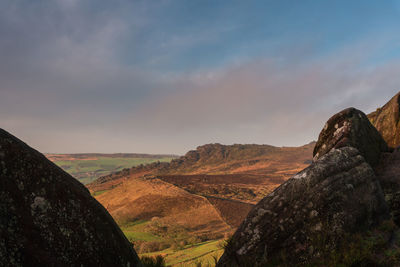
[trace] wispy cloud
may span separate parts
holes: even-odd
[[[211,142],[234,143],[266,143],[278,145],[299,145],[313,140],[328,117],[342,108],[354,106],[369,112],[383,103],[400,89],[400,64],[399,55],[384,51],[396,51],[399,43],[393,26],[381,29],[382,17],[373,17],[372,7],[364,12],[377,26],[371,32],[352,26],[352,30],[337,28],[329,21],[319,22],[321,17],[304,13],[304,8],[294,6],[290,11],[285,5],[259,3],[251,8],[236,2],[231,5],[173,1],[150,2],[146,1],[81,1],[77,0],[41,1],[18,1],[4,0],[0,5],[0,127],[7,129],[44,152],[83,152],[88,151],[115,152],[119,151],[181,153],[200,144]],[[388,19],[392,13],[379,11]],[[342,19],[348,23],[354,18],[349,16]]]

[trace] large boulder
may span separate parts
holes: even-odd
[[[385,196],[385,198],[391,211],[391,213],[395,223],[400,226],[400,148],[396,148],[393,153],[383,153],[380,165],[376,169],[376,173],[379,180]]]
[[[358,149],[361,154],[370,165],[374,167],[379,163],[381,152],[387,152],[389,149],[386,143],[380,134],[370,122],[364,113],[354,108],[348,108],[334,115],[328,120],[320,134],[313,153],[314,159],[315,161],[333,149],[350,146]]]
[[[91,196],[86,188],[75,179],[48,160],[43,155],[0,128],[0,266],[141,266],[139,259],[132,246],[106,210]]]
[[[392,99],[381,108],[379,108],[374,112],[368,114],[368,117],[371,122],[381,134],[384,139],[390,147],[396,148],[396,147],[400,146],[400,92],[395,95]]]
[[[280,186],[257,204],[244,221],[228,243],[224,253],[217,265],[229,267],[240,266],[276,266],[283,263],[297,265],[313,263],[317,259],[324,256],[327,251],[335,251],[346,235],[369,229],[389,217],[388,209],[379,183],[372,168],[358,150],[352,147],[344,147],[337,149],[332,148],[307,168],[296,175]],[[343,127],[343,120],[333,120],[341,126],[333,128]],[[358,117],[358,113],[353,109],[352,114]]]

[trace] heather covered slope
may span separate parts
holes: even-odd
[[[187,191],[158,179],[133,178],[127,180],[123,184],[112,190],[99,195],[97,198],[108,210],[115,220],[122,225],[130,222],[139,220],[144,221],[152,221],[169,227],[176,225],[183,227],[189,231],[200,235],[203,234],[223,233],[229,230],[229,226],[225,223],[214,208],[206,198],[196,195],[188,193]]]
[[[266,145],[232,145],[210,144],[199,147],[195,150],[190,151],[185,155],[168,163],[154,163],[135,167],[128,169],[106,176],[100,178],[86,186],[92,191],[98,191],[113,188],[129,176],[157,175],[161,180],[163,176],[170,175],[196,175],[200,174],[211,175],[224,175],[239,174],[248,181],[255,177],[260,177],[282,181],[310,164],[312,159],[312,151],[314,147],[314,142],[307,145],[299,147],[277,147]],[[227,175],[226,184],[230,183],[230,179]]]
[[[243,145],[237,144],[233,145],[210,144],[201,146],[195,150],[189,151],[185,156],[171,161],[168,170],[161,170],[161,172],[166,172],[170,174],[225,174],[240,173],[263,174],[275,165],[288,163],[283,169],[297,168],[300,165],[307,164],[309,157],[308,151],[313,144],[306,145],[301,147],[277,147],[266,145],[254,145],[256,144]]]
[[[234,226],[230,225],[231,220],[226,220],[221,211],[217,208],[205,197],[190,193],[185,190],[156,178],[130,177],[117,187],[101,194],[96,197],[107,209],[120,226],[129,240],[135,244],[135,249],[140,253],[158,252],[167,256],[168,262],[182,262],[196,256],[191,254],[191,247],[207,247],[204,242],[223,239],[234,231]],[[207,250],[200,254],[205,256],[214,252]],[[186,254],[177,260],[175,254]],[[240,217],[246,216],[247,212]]]
[[[93,198],[82,184],[48,160],[41,154],[5,131],[0,128],[0,237],[0,266],[6,266],[10,264],[16,266],[122,266],[142,266],[132,246],[107,211]]]

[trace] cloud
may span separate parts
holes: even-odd
[[[400,79],[395,74],[400,68],[399,62],[393,62],[371,69],[363,69],[363,61],[358,56],[354,57],[344,54],[336,54],[329,57],[324,57],[310,63],[284,64],[271,59],[255,60],[235,66],[212,72],[197,73],[182,78],[176,90],[167,97],[160,98],[151,105],[144,109],[143,114],[150,114],[149,121],[156,128],[160,126],[171,129],[186,128],[196,129],[226,127],[232,128],[249,125],[259,125],[259,130],[265,130],[265,139],[273,143],[277,141],[282,144],[299,143],[296,134],[291,131],[290,126],[302,121],[314,121],[313,129],[303,129],[311,138],[315,138],[317,129],[330,114],[348,106],[355,106],[370,112],[372,107],[376,107],[399,89]],[[263,128],[267,124],[274,130]],[[286,137],[281,132],[291,132]],[[268,137],[274,131],[274,136]]]
[[[232,18],[240,12],[215,8],[205,20],[198,14],[199,20],[186,16],[170,0],[152,4],[147,1],[118,1],[114,4],[104,1],[7,1],[0,2],[0,127],[5,128],[43,152],[127,152],[182,153],[199,145],[210,142],[233,143],[266,143],[276,145],[300,145],[315,139],[327,118],[344,107],[353,106],[369,111],[386,102],[399,88],[400,62],[397,58],[370,63],[371,59],[393,43],[390,34],[348,42],[342,48],[321,52],[319,40],[309,39],[305,42],[287,39],[290,33],[286,32],[283,39],[263,39],[244,26],[247,16],[236,22]],[[220,19],[225,14],[229,19]]]

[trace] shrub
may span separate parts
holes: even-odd
[[[165,259],[163,256],[159,255],[155,256],[157,257],[151,257],[145,256],[141,257],[141,261],[144,267],[164,267],[166,266]]]
[[[169,245],[165,243],[159,242],[144,242],[140,244],[137,249],[139,252],[140,253],[147,253],[164,250],[165,249],[169,247]]]

